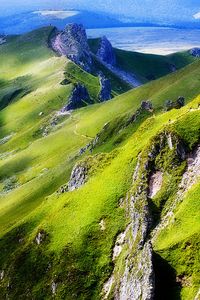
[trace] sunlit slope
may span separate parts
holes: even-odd
[[[199,119],[200,69],[200,61],[197,61],[174,73],[119,96],[108,102],[95,104],[75,111],[70,115],[58,116],[57,112],[65,105],[72,89],[74,80],[87,84],[92,96],[97,92],[96,78],[84,72],[62,57],[57,57],[47,46],[46,41],[41,49],[38,41],[37,55],[32,55],[33,48],[22,66],[16,59],[10,66],[10,78],[5,71],[2,76],[0,93],[6,93],[5,89],[13,89],[13,81],[21,75],[16,84],[24,89],[26,85],[30,88],[24,96],[19,94],[0,111],[1,130],[0,151],[0,270],[5,270],[5,280],[0,283],[0,298],[5,299],[8,283],[12,286],[9,295],[10,299],[26,298],[43,299],[52,299],[51,285],[53,280],[59,283],[55,299],[98,299],[104,282],[109,276],[112,270],[111,254],[116,235],[124,229],[127,222],[123,208],[119,206],[119,202],[126,194],[132,184],[132,177],[139,153],[149,146],[154,138],[169,125],[172,131],[177,131],[188,146],[193,147],[198,140],[199,130]],[[181,261],[175,260],[182,250],[182,244],[190,240],[195,252],[197,248],[195,245],[199,229],[198,216],[196,212],[198,186],[196,186],[185,198],[176,214],[177,222],[165,232],[161,233],[153,248],[181,274]],[[92,167],[91,175],[87,183],[77,191],[61,194],[58,189],[69,180],[71,171],[76,162],[85,158],[91,161]],[[152,100],[154,112],[144,115],[128,128],[122,128],[117,132],[118,123],[133,115],[140,106],[143,100]],[[79,157],[79,150],[100,132],[106,123],[111,123],[110,132],[104,142],[92,152]],[[183,299],[188,300],[187,295],[195,296],[198,281],[195,277],[199,269],[186,268],[190,257],[189,251],[183,266],[194,282],[188,290],[183,290]],[[180,110],[164,111],[166,99],[176,101],[179,96],[184,96],[187,105]],[[47,234],[44,244],[37,245],[34,238],[41,229]],[[167,257],[172,246],[177,252],[171,257]],[[61,84],[64,79],[69,79],[70,73],[72,82],[65,85]],[[105,231],[100,230],[102,218],[105,223]],[[180,224],[183,229],[177,237],[176,230],[180,230]],[[192,232],[187,232],[191,224],[194,224]],[[176,125],[181,122],[182,131]],[[4,59],[10,60],[3,51]],[[37,57],[41,50],[41,60]],[[192,132],[190,124],[195,124]],[[191,206],[192,198],[196,200]],[[29,47],[29,38],[26,46]],[[49,33],[48,29],[45,41]],[[116,137],[120,137],[116,143]]]
[[[148,119],[140,127],[127,141],[125,145],[102,157],[97,164],[93,158],[94,173],[86,185],[76,191],[63,194],[54,193],[42,201],[40,206],[29,215],[22,217],[24,204],[19,205],[21,217],[20,222],[14,226],[12,230],[2,237],[2,250],[1,263],[9,274],[13,287],[11,294],[11,300],[21,295],[27,296],[30,290],[32,295],[38,299],[51,298],[51,290],[50,286],[53,279],[58,281],[57,299],[64,298],[69,299],[98,299],[103,283],[110,273],[112,268],[110,259],[113,245],[113,240],[117,233],[123,229],[126,223],[123,208],[118,206],[120,199],[124,197],[131,184],[133,171],[136,165],[138,154],[150,145],[152,138],[171,124],[171,130],[175,130],[177,121],[181,122],[187,129],[187,115],[193,114],[195,119],[199,120],[199,112],[198,108],[199,97],[181,110],[173,110],[167,113],[162,113]],[[8,223],[12,218],[12,214],[20,213],[12,202],[9,211],[5,208],[5,215],[0,217],[6,227],[13,225]],[[45,242],[38,247],[34,241],[38,230],[43,230],[47,235]],[[55,167],[50,178],[48,170],[46,176],[55,189],[57,171]],[[107,228],[102,232],[99,225],[103,218]],[[8,266],[12,265],[19,276],[13,278],[13,269]],[[197,127],[194,131],[197,138],[200,126],[197,121]],[[70,165],[67,161],[61,165],[63,169]],[[41,176],[37,184],[37,188],[43,184]],[[192,147],[194,142],[190,137],[188,141]],[[34,268],[36,272],[30,272],[30,268]],[[51,268],[45,271],[51,262]],[[190,112],[190,105],[195,111]],[[18,246],[16,239],[21,241]],[[193,294],[197,291],[195,285]],[[42,258],[38,262],[38,256]],[[54,138],[53,134],[48,137]],[[179,237],[178,242],[182,239]],[[185,203],[186,207],[188,199]],[[19,283],[23,282],[23,286]]]
[[[8,203],[14,203],[15,208],[12,222],[15,222],[34,208],[45,196],[54,191],[63,183],[66,182],[69,175],[69,171],[72,167],[71,159],[78,153],[79,149],[90,141],[90,137],[94,137],[106,123],[117,117],[126,113],[133,113],[140,105],[141,101],[149,99],[152,101],[156,110],[162,110],[167,99],[176,100],[180,95],[185,96],[187,103],[198,94],[200,89],[199,82],[199,61],[178,72],[160,80],[150,83],[116,98],[106,103],[93,105],[74,112],[71,117],[67,116],[63,117],[47,136],[42,135],[45,125],[48,126],[54,113],[65,103],[65,96],[71,87],[59,85],[60,79],[58,76],[57,84],[55,78],[50,78],[47,87],[41,90],[36,90],[36,98],[31,94],[10,105],[2,111],[0,115],[3,123],[2,130],[2,138],[9,137],[8,141],[1,145],[1,185],[3,190],[7,179],[12,180],[13,175],[19,187],[15,190],[11,190],[8,194],[3,193],[2,212],[4,216],[1,220],[9,220],[10,225],[12,216],[9,217],[6,212],[13,214],[13,212]],[[51,174],[54,174],[54,185],[52,185]],[[22,203],[26,203],[25,209],[23,209]],[[59,76],[63,76],[59,68]],[[38,112],[42,112],[45,114],[40,116]],[[29,199],[31,199],[31,205],[29,208]],[[66,169],[61,165],[66,164]],[[38,182],[41,183],[38,190]],[[31,188],[32,193],[28,193]]]

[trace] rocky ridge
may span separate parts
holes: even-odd
[[[66,28],[62,31],[55,34],[51,41],[51,45],[54,51],[58,53],[67,57],[86,71],[90,73],[92,66],[92,58],[90,54],[90,51],[87,39],[86,31],[82,25],[73,23],[66,26]]]
[[[116,56],[112,46],[110,42],[106,37],[107,36],[103,36],[100,41],[99,47],[96,56],[102,61],[107,64],[114,66],[116,65]]]
[[[93,68],[93,60],[97,60],[108,69],[115,75],[128,84],[132,87],[137,87],[141,84],[134,74],[127,73],[116,66],[116,56],[113,48],[110,42],[105,36],[101,38],[100,42],[99,47],[96,54],[93,54],[90,49],[88,44],[86,32],[82,25],[74,24],[68,24],[64,30],[60,32],[56,30],[53,36],[51,39],[50,44],[53,50],[60,55],[63,55],[67,57],[86,71],[91,73]]]
[[[126,300],[130,299],[139,300],[150,300],[154,299],[155,284],[154,277],[153,254],[151,243],[152,218],[148,202],[150,197],[155,196],[151,192],[151,182],[153,174],[161,174],[163,168],[160,162],[157,166],[158,160],[163,158],[159,156],[167,155],[168,151],[172,151],[170,157],[171,161],[170,168],[177,168],[186,158],[186,151],[183,143],[176,134],[171,132],[166,129],[152,140],[151,145],[138,156],[138,160],[133,177],[133,184],[124,201],[124,205],[128,215],[130,222],[126,230],[117,237],[115,245],[113,249],[113,259],[115,267],[111,276],[104,286],[103,291],[104,299],[110,299],[110,296],[117,300]],[[188,176],[183,175],[182,184],[183,186],[186,177],[191,176],[192,179],[198,172],[199,164],[199,156],[200,150],[198,149],[193,156],[193,160],[192,167],[187,171]],[[157,193],[161,188],[162,182],[159,177],[159,184],[156,188]],[[194,170],[192,175],[191,168]],[[191,184],[194,185],[194,179]],[[161,169],[157,169],[159,165]],[[153,230],[153,238],[155,232]]]

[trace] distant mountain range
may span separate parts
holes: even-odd
[[[79,23],[83,24],[85,28],[98,28],[121,27],[141,26],[148,27],[146,26],[169,27],[173,27],[196,28],[200,27],[197,23],[190,23],[165,24],[161,24],[146,22],[134,22],[134,20],[119,19],[116,17],[111,16],[107,14],[103,14],[85,11],[71,10],[40,10],[36,11],[32,11],[18,14],[12,16],[0,17],[0,34],[19,34],[27,32],[37,28],[49,25],[53,25],[61,29],[65,27],[69,23]]]
[[[30,31],[37,28],[51,24],[59,28],[63,28],[66,24],[71,23],[79,23],[83,24],[87,28],[93,28],[114,27],[123,26],[123,23],[113,18],[106,15],[100,14],[84,11],[61,11],[46,10],[42,11],[33,11],[31,12],[18,14],[11,17],[0,17],[0,32],[6,34],[19,34]]]

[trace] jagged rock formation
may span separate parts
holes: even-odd
[[[88,44],[86,32],[83,26],[82,25],[74,24],[68,24],[65,29],[61,32],[56,33],[51,42],[52,47],[55,51],[61,55],[67,56],[68,58],[88,72],[92,71],[91,70],[92,64],[92,58],[90,54],[90,50]]]
[[[194,48],[189,51],[189,52],[192,56],[196,57],[200,57],[200,48]]]
[[[107,36],[103,36],[101,39],[98,51],[97,52],[97,56],[99,59],[107,64],[114,66],[116,63],[116,56],[112,46],[110,42],[106,37]]]
[[[137,87],[141,84],[134,74],[128,73],[116,67],[116,58],[114,50],[110,42],[105,36],[101,38],[99,48],[96,55],[91,53],[88,43],[87,38],[86,31],[82,25],[74,24],[68,24],[62,32],[56,31],[53,37],[50,42],[52,49],[60,55],[68,56],[67,57],[82,68],[86,71],[91,73],[93,66],[93,57],[105,66],[114,74],[119,77],[119,78],[133,87]]]
[[[40,230],[35,238],[35,241],[37,245],[40,245],[45,239],[47,234],[46,233],[44,230],[41,230],[41,232]]]
[[[62,109],[62,112],[71,110],[79,108],[87,104],[91,103],[91,100],[88,92],[85,86],[79,83],[77,84],[76,84],[69,99],[69,101],[67,105]]]
[[[102,72],[100,72],[99,75],[99,80],[101,88],[99,95],[99,100],[102,102],[106,101],[111,99],[111,85],[110,80],[106,78]]]
[[[115,52],[109,40],[104,36],[103,36],[100,41],[99,47],[97,52],[95,56],[93,53],[94,58],[96,59],[112,72],[112,73],[131,86],[134,87],[140,86],[141,84],[134,74],[129,73],[122,70],[118,67],[117,68],[117,64]]]

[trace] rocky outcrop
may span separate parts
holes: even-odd
[[[46,232],[44,230],[40,230],[36,236],[35,239],[36,244],[39,245],[43,242],[44,242],[47,236]]]
[[[154,290],[154,275],[152,263],[152,247],[150,242],[147,242],[144,246],[140,252],[139,250],[126,266],[124,274],[121,280],[121,286],[119,292],[115,296],[115,300],[127,300],[131,299],[138,300],[153,300]]]
[[[100,43],[99,48],[97,52],[97,56],[99,59],[107,64],[114,66],[116,63],[116,56],[113,48],[109,40],[104,36],[103,36],[100,41]]]
[[[57,32],[53,38],[52,39],[51,44],[53,49],[58,53],[67,57],[82,68],[88,72],[92,71],[91,70],[92,64],[92,58],[90,52],[89,46],[88,44],[86,32],[83,26],[78,24],[70,24],[66,26],[66,28],[61,32]]]
[[[69,182],[67,187],[68,191],[74,191],[74,190],[79,188],[84,184],[85,184],[88,178],[88,169],[86,164],[84,163],[79,163],[73,168]]]
[[[153,105],[151,101],[149,100],[145,101],[142,101],[141,104],[141,109],[144,110],[151,112],[153,111]]]
[[[133,185],[125,200],[126,209],[128,210],[128,214],[131,221],[124,233],[120,234],[117,239],[113,252],[113,258],[115,262],[115,267],[113,273],[110,278],[105,284],[103,291],[104,295],[104,299],[112,298],[116,300],[127,300],[131,299],[138,300],[152,300],[154,295],[154,281],[153,258],[152,260],[153,253],[151,243],[148,239],[148,234],[151,223],[151,219],[148,204],[147,188],[148,176],[148,172],[146,168],[146,164],[141,162],[141,156],[139,156],[137,165],[133,177]],[[117,264],[117,257],[123,254],[123,264],[120,259],[120,266]]]
[[[91,103],[91,100],[88,92],[85,86],[79,83],[77,84],[76,84],[72,92],[67,105],[62,109],[62,112],[67,111],[73,110],[84,106],[87,104]]]
[[[194,48],[190,50],[189,51],[189,52],[192,56],[197,57],[199,58],[200,56],[200,48]]]
[[[176,101],[168,100],[165,102],[165,109],[166,111],[170,111],[172,109],[179,109],[185,105],[185,98],[183,96],[179,96],[177,100]]]
[[[182,177],[182,179],[178,187],[178,191],[173,202],[159,224],[154,230],[152,235],[154,240],[156,239],[160,231],[165,228],[171,223],[175,220],[174,219],[175,215],[174,214],[177,206],[183,199],[188,190],[196,183],[199,181],[200,177],[200,144],[195,151],[187,156],[187,168]],[[186,153],[184,153],[184,156],[180,154],[178,156],[182,159],[186,159]]]
[[[98,50],[95,56],[93,53],[94,58],[96,59],[108,69],[116,76],[120,78],[120,79],[128,84],[132,87],[137,87],[141,85],[140,81],[138,80],[134,74],[126,72],[118,67],[117,64],[115,52],[109,40],[105,37],[105,36],[101,38]]]
[[[157,193],[161,190],[163,179],[163,173],[161,171],[157,171],[155,172],[150,176],[149,185],[149,192],[148,197],[151,198],[155,197]]]
[[[0,45],[7,43],[6,42],[6,37],[2,35],[0,35]]]
[[[110,80],[106,78],[102,72],[100,72],[99,75],[99,80],[101,89],[99,95],[99,100],[102,102],[106,101],[111,99],[112,95],[111,97],[111,85]]]

